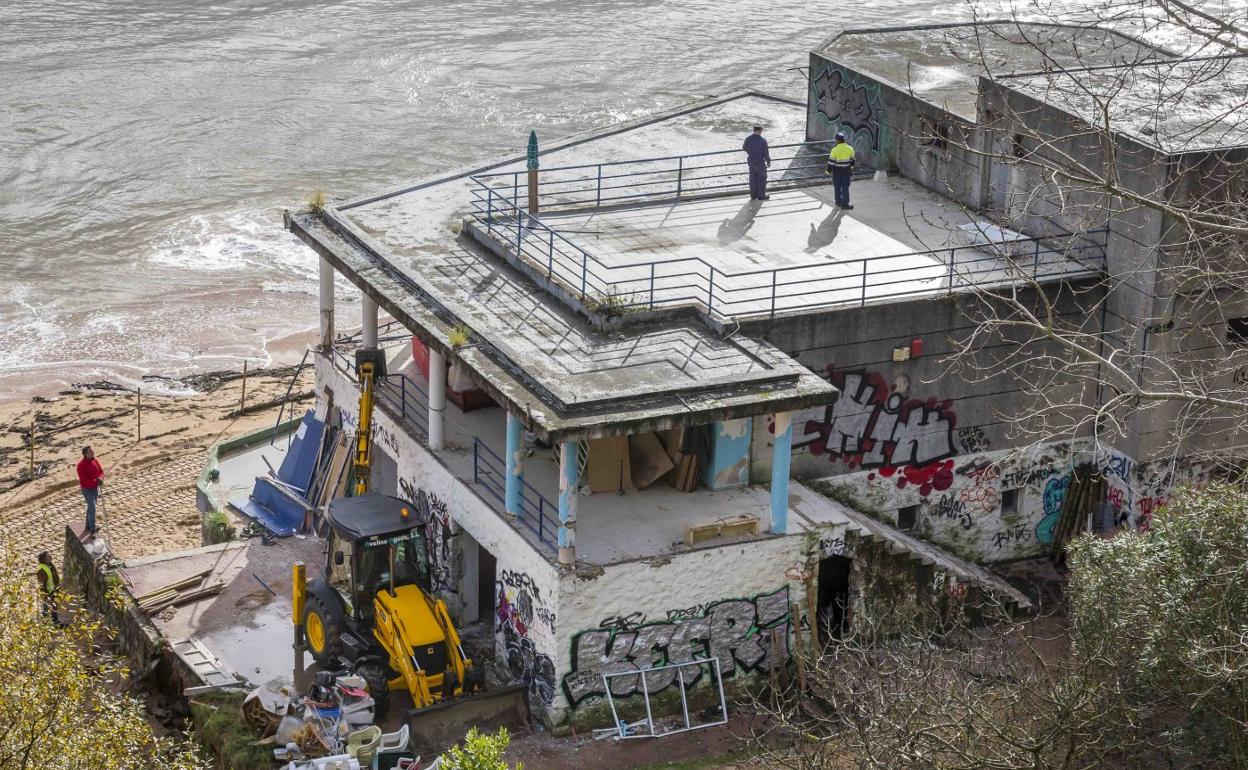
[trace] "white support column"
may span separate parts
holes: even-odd
[[[378,345],[378,304],[369,296],[365,293],[362,298],[362,317],[363,335],[362,346],[367,349],[376,349]]]
[[[434,450],[444,449],[445,426],[447,365],[445,355],[430,345],[429,349],[429,368],[428,421],[429,447]]]
[[[323,351],[329,351],[332,346],[335,332],[334,325],[335,293],[334,279],[335,271],[332,265],[322,257],[319,261],[319,294],[320,316],[320,346]]]

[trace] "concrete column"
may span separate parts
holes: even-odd
[[[506,420],[506,451],[505,460],[506,464],[505,505],[506,512],[519,518],[522,516],[523,451],[522,442],[523,429],[519,418],[509,411]]]
[[[320,344],[322,351],[327,351],[332,347],[335,331],[334,327],[335,287],[334,283],[335,271],[332,265],[326,260],[322,258],[319,263]]]
[[[363,348],[376,349],[378,345],[378,304],[368,295],[364,293],[362,302]]]
[[[703,481],[708,488],[716,491],[747,486],[749,482],[750,449],[752,434],[753,418],[740,418],[713,423],[714,436],[710,460],[703,473]]]
[[[792,412],[785,412],[774,415],[774,433],[771,488],[771,533],[784,534],[787,529],[787,517],[789,506],[789,480],[792,440]]]
[[[439,450],[444,448],[445,439],[446,387],[447,367],[445,355],[430,345],[429,349],[428,436],[429,448]]]
[[[570,441],[561,443],[560,460],[559,509],[560,525],[558,531],[558,560],[561,565],[573,565],[575,561],[575,532],[579,474],[577,455],[578,442]]]

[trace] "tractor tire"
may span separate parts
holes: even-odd
[[[364,679],[367,692],[374,701],[374,723],[381,723],[387,715],[390,703],[389,672],[387,666],[375,661],[365,661],[356,665],[354,673]]]
[[[344,630],[343,623],[331,613],[322,600],[314,595],[307,595],[303,617],[304,633],[308,649],[317,663],[324,669],[331,669],[337,667],[342,645],[341,636]]]

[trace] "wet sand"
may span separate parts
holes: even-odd
[[[103,381],[54,395],[0,404],[0,541],[12,544],[23,557],[47,549],[59,554],[65,525],[82,526],[85,508],[74,471],[83,445],[91,445],[105,470],[104,509],[107,543],[121,559],[200,545],[200,518],[195,506],[195,482],[206,461],[206,450],[218,441],[275,424],[280,403],[290,390],[286,413],[300,414],[312,403],[313,371],[307,366],[294,382],[295,366],[250,372],[246,380],[246,400],[242,402],[242,372],[214,372],[163,383],[173,390],[194,391],[193,395],[169,396],[142,395],[140,413],[135,393]],[[29,437],[32,421],[34,426],[33,479]]]

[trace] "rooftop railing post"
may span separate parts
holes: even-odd
[[[656,263],[652,261],[650,264],[650,276],[649,299],[649,309],[653,311],[655,299],[654,295],[655,287],[655,277]]]
[[[956,249],[950,249],[949,260],[948,292],[952,293],[954,289],[955,271]]]
[[[517,209],[516,227],[517,229],[517,244],[516,255],[519,260],[522,256],[522,246],[523,224],[523,219],[519,210]]]
[[[600,207],[601,205],[602,170],[601,164],[597,164],[597,171],[596,198],[595,207]]]
[[[868,264],[867,259],[862,259],[862,276],[861,287],[860,306],[865,306],[867,282]]]
[[[474,436],[473,447],[473,477],[474,483],[479,483],[479,474],[478,470],[479,464],[479,453],[478,449],[479,445],[479,440]]]
[[[775,313],[776,301],[777,276],[778,271],[773,269],[772,273],[771,292],[770,313],[770,317],[774,318]]]
[[[586,292],[587,252],[582,249],[582,264],[581,266],[582,270],[580,294],[580,298],[582,302],[584,301]]]
[[[1038,239],[1034,239],[1033,264],[1033,280],[1037,279],[1038,269],[1039,247],[1040,243]]]
[[[676,192],[677,199],[681,196],[683,187],[683,156],[678,159],[678,172]]]
[[[539,495],[538,500],[539,511],[538,512],[538,532],[539,542],[544,542],[544,498]]]
[[[513,193],[512,202],[513,208],[517,213],[517,217],[519,212],[518,199],[518,171],[513,174]]]
[[[711,314],[713,307],[713,294],[715,274],[715,267],[711,265],[708,283],[707,314]]]
[[[487,232],[492,236],[493,200],[493,189],[492,186],[487,187],[488,192],[487,197]]]
[[[548,277],[553,276],[553,254],[554,248],[553,244],[554,238],[554,232],[553,228],[548,228],[549,237],[548,254]]]
[[[405,420],[406,416],[406,385],[407,377],[400,375],[401,391],[401,415]]]

